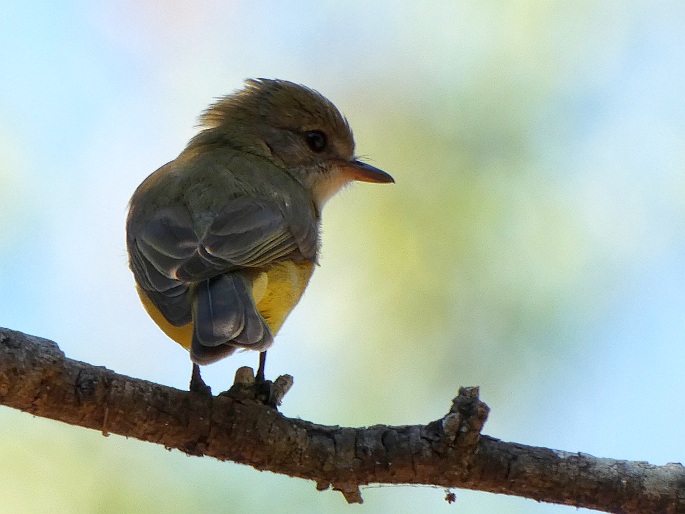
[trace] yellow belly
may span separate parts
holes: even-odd
[[[297,264],[291,261],[282,261],[274,264],[264,271],[254,272],[252,293],[259,312],[264,318],[275,336],[290,312],[298,302],[313,272],[314,264],[308,261]],[[185,348],[190,349],[193,331],[193,323],[178,327],[171,325],[163,316],[141,289],[137,288],[139,296],[147,313],[166,335]]]

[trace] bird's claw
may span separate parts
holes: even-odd
[[[200,368],[198,364],[193,363],[191,378],[189,388],[190,391],[200,394],[204,396],[212,396],[211,387],[206,384],[202,378],[200,372]]]

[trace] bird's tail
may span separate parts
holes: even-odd
[[[269,327],[256,307],[252,292],[252,280],[246,273],[234,272],[204,280],[197,285],[194,292],[192,315],[194,324],[194,329],[191,347],[191,359],[198,364],[209,364],[230,354],[237,348],[245,348],[258,351],[265,351],[273,343],[273,336]]]

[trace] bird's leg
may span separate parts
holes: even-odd
[[[267,352],[262,350],[259,357],[259,367],[255,379],[258,382],[265,382],[265,368],[266,358]]]
[[[210,386],[209,388],[204,381],[201,376],[199,364],[193,363],[192,367],[192,371],[189,389],[190,391],[210,396],[212,395]]]
[[[255,383],[257,395],[264,404],[275,406],[276,403],[273,398],[273,382],[265,379],[265,375],[266,351],[261,351],[259,358],[259,367],[255,379]]]

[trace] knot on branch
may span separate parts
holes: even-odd
[[[448,454],[453,463],[458,465],[454,469],[461,470],[459,474],[462,481],[467,478],[478,447],[482,430],[490,410],[488,406],[479,399],[479,387],[460,387],[458,396],[453,399],[451,408],[446,416],[427,425],[426,429],[434,434],[433,438],[434,442],[432,446],[433,450],[441,454]]]
[[[359,486],[357,484],[342,482],[330,483],[326,481],[317,481],[316,486],[317,491],[324,491],[330,488],[341,493],[349,505],[350,504],[364,504]]]
[[[442,420],[442,427],[444,435],[447,439],[461,449],[475,448],[478,443],[481,432],[489,413],[489,407],[479,399],[479,386],[472,387],[460,387],[458,396],[454,398],[449,412]]]
[[[265,405],[276,408],[281,404],[283,398],[291,388],[293,384],[293,377],[288,374],[279,376],[275,381],[266,380],[262,381],[256,380],[253,369],[245,366],[238,369],[235,375],[234,383],[229,390],[223,392],[218,396],[225,396],[242,403],[251,403]]]

